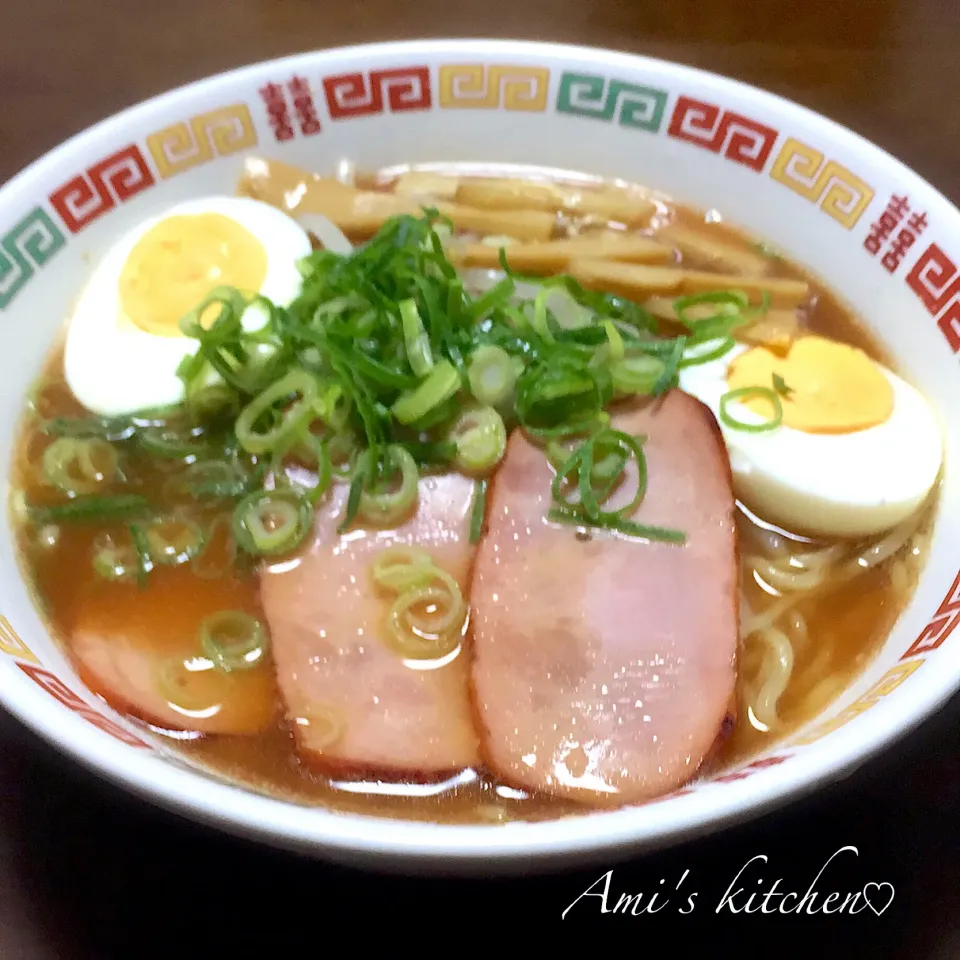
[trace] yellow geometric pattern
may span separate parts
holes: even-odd
[[[864,181],[835,161],[826,159],[822,153],[791,137],[785,143],[774,163],[770,172],[770,177],[786,186],[809,201],[818,204],[822,210],[848,230],[856,224],[875,196],[875,191]]]
[[[225,156],[256,145],[258,138],[248,107],[243,102],[201,114],[163,129],[147,136],[146,143],[161,178],[169,178],[220,156]]]
[[[874,706],[897,688],[925,662],[920,659],[895,665],[869,690],[858,699],[843,710],[835,717],[792,742],[791,746],[800,746],[810,744],[839,729]]]
[[[441,65],[439,71],[439,101],[442,109],[456,108],[495,109],[501,106],[510,111],[544,112],[546,108],[550,75],[549,69],[522,66],[471,64]]]
[[[40,664],[40,660],[33,653],[22,640],[5,616],[0,615],[0,651],[10,656]]]

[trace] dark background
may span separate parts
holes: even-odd
[[[381,877],[303,860],[209,832],[135,801],[68,762],[4,714],[0,718],[0,960],[91,960],[217,957],[269,949],[272,958],[329,956],[345,934],[354,950],[409,947],[450,953],[465,946],[490,952],[558,943],[569,927],[590,924],[608,936],[588,941],[600,956],[622,951],[619,933],[627,932],[631,951],[678,958],[709,950],[722,956],[960,959],[960,697],[904,742],[844,781],[786,810],[717,836],[639,860],[586,871],[509,881],[421,880]],[[60,141],[114,111],[182,83],[243,63],[309,49],[359,42],[432,36],[484,36],[562,41],[634,51],[702,67],[770,89],[843,123],[900,157],[956,202],[960,199],[960,112],[957,107],[960,11],[951,0],[657,0],[326,0],[4,0],[0,10],[0,178],[6,178]],[[848,844],[860,850],[836,858],[816,888],[850,894],[871,881],[892,883],[896,897],[882,916],[733,914],[715,909],[741,867],[755,855],[770,858],[750,868],[746,888],[804,892],[829,857]],[[621,894],[662,892],[656,905],[690,872],[662,912],[634,916],[602,913],[599,897],[583,898],[561,922],[561,912],[611,868],[611,908]],[[694,914],[679,916],[687,892],[699,891]],[[673,935],[665,948],[652,940],[652,932]]]

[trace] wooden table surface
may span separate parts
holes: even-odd
[[[321,956],[335,949],[331,936],[344,933],[362,948],[374,945],[376,936],[453,949],[437,922],[447,920],[490,949],[554,940],[562,922],[632,923],[635,949],[645,950],[650,929],[678,933],[677,956],[691,954],[703,937],[724,956],[804,956],[960,958],[960,697],[902,743],[846,780],[765,819],[638,861],[611,865],[614,896],[671,889],[688,870],[685,889],[701,891],[696,910],[686,917],[673,910],[631,917],[602,913],[600,897],[584,898],[561,920],[561,913],[609,868],[521,880],[422,880],[380,877],[299,859],[203,830],[134,800],[63,759],[4,713],[0,718],[0,959],[216,958],[262,940],[275,957]],[[955,109],[960,19],[951,0],[523,0],[349,0],[162,0],[6,0],[0,42],[0,178],[7,178],[44,151],[107,114],[181,83],[252,61],[309,49],[368,41],[435,36],[491,36],[563,41],[629,50],[695,65],[759,85],[822,112],[882,145],[960,203],[960,112]],[[838,855],[816,888],[851,892],[870,882],[893,884],[895,900],[882,915],[749,915],[716,908],[741,867],[754,856],[767,855],[766,884],[803,893],[831,855],[850,844],[859,850]],[[521,935],[507,933],[504,921],[521,922]]]

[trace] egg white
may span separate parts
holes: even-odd
[[[730,388],[726,379],[728,366],[749,347],[739,345],[718,360],[680,369],[680,388],[708,406],[718,420],[729,455],[736,493],[747,508],[761,518],[797,534],[812,536],[865,537],[883,533],[909,517],[923,503],[937,480],[943,458],[943,441],[939,422],[924,396],[886,368],[878,367],[893,387],[894,405],[890,419],[877,426],[846,434],[811,434],[782,425],[772,431],[753,433],[729,427],[720,419],[720,401]],[[762,423],[764,419],[735,401],[725,407],[730,418],[747,423]]]
[[[181,215],[220,214],[235,221],[258,239],[267,254],[267,272],[258,293],[276,304],[287,305],[300,293],[302,281],[296,262],[312,251],[309,235],[285,213],[260,201],[238,197],[212,196],[175,205],[163,213],[140,224],[107,252],[83,291],[68,326],[64,357],[64,375],[72,392],[85,407],[98,414],[112,416],[178,403],[184,399],[184,385],[175,372],[184,357],[196,353],[197,341],[193,338],[160,336],[136,328],[123,318],[119,289],[120,276],[133,247],[150,229],[169,217]],[[245,311],[241,324],[248,330],[260,329],[268,320],[264,307],[254,304]]]

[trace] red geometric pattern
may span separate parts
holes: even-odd
[[[81,699],[56,676],[44,668],[31,664],[17,662],[17,666],[29,677],[48,693],[71,710],[102,730],[128,745],[152,751],[152,747],[129,732],[102,715]]]
[[[137,145],[130,144],[92,166],[83,174],[79,174],[50,195],[50,201],[71,233],[77,233],[115,206],[117,202],[124,202],[154,184],[155,179]]]
[[[713,779],[711,783],[723,783],[736,781],[745,779],[751,776],[759,770],[766,769],[778,765],[788,759],[785,755],[762,758],[752,762],[739,770],[729,773]]]
[[[330,117],[335,120],[351,117],[376,115],[384,112],[384,97],[391,112],[398,112],[430,109],[432,102],[431,97],[429,68],[425,66],[370,71],[369,76],[359,72],[323,78],[323,84]]]
[[[948,593],[931,620],[901,659],[905,660],[920,653],[928,652],[941,646],[950,635],[960,622],[960,574],[959,572]]]
[[[778,765],[789,758],[785,755],[778,755],[756,760],[740,769],[710,780],[709,783],[721,783],[732,782],[748,778],[758,771]],[[648,801],[648,805],[668,801],[680,796],[691,794],[697,791],[697,786],[688,786]]]
[[[778,131],[731,111],[724,111],[718,106],[681,95],[677,101],[668,130],[669,135],[724,156],[733,161],[745,165],[758,172],[762,171],[779,135]]]
[[[929,313],[937,319],[937,324],[954,353],[960,352],[960,270],[936,243],[932,243],[918,260],[907,276],[906,283],[916,294]]]
[[[693,787],[685,787],[667,794],[655,797],[646,802],[647,806],[671,800],[678,797],[695,793],[696,789]]]

